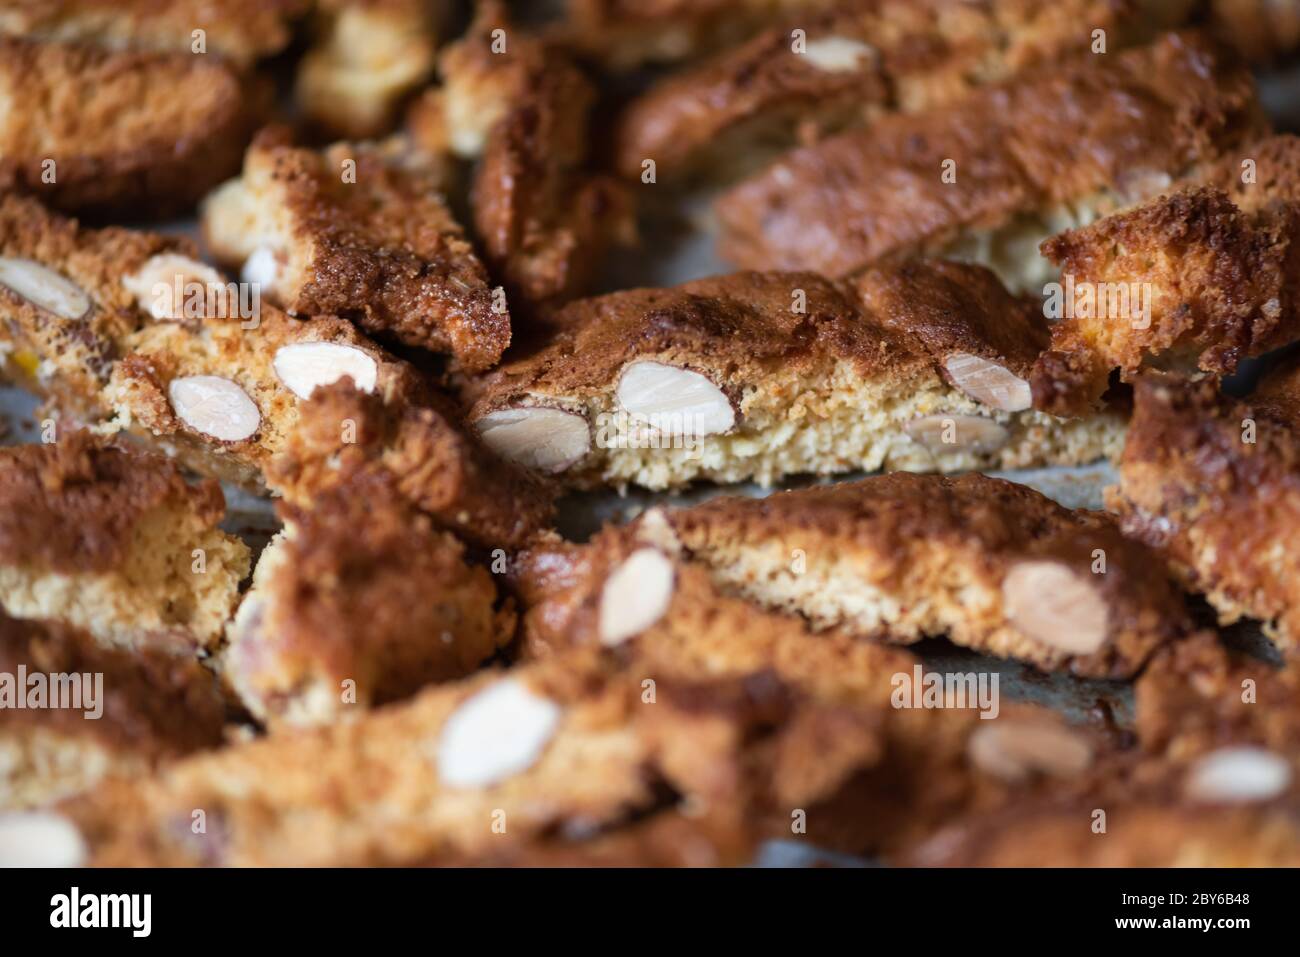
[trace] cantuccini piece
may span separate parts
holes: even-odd
[[[1154,552],[1125,538],[1105,513],[1068,510],[1028,487],[976,474],[954,478],[898,474],[779,493],[764,499],[723,498],[661,514],[692,560],[706,565],[719,583],[766,607],[801,614],[818,629],[841,628],[855,634],[904,644],[942,634],[958,645],[1084,676],[1125,677],[1137,672],[1157,648],[1188,633],[1189,621],[1183,601]]]
[[[1118,514],[1125,532],[1160,549],[1186,586],[1204,594],[1225,624],[1246,617],[1263,620],[1266,630],[1282,649],[1295,652],[1300,634],[1300,570],[1291,530],[1300,519],[1300,419],[1293,418],[1294,396],[1300,393],[1300,372],[1293,363],[1279,371],[1273,381],[1260,390],[1259,408],[1220,395],[1212,382],[1190,383],[1164,377],[1146,376],[1135,384],[1135,409],[1120,467],[1120,483],[1108,491],[1108,506]]]
[[[694,480],[773,482],[785,475],[885,468],[933,470],[1077,463],[1095,460],[1118,449],[1121,422],[1109,414],[1063,422],[1030,409],[1029,369],[1046,340],[1045,323],[1033,307],[1009,295],[985,269],[948,263],[917,263],[867,274],[854,288],[804,273],[739,273],[662,289],[633,290],[570,303],[551,318],[558,331],[545,349],[505,365],[474,385],[470,418],[488,445],[510,458],[576,487],[635,484],[656,490],[684,485]]]
[[[310,0],[223,0],[218,4],[207,0],[60,0],[52,3],[7,3],[0,11],[0,33],[42,40],[87,42],[115,49],[138,49],[197,54],[213,53],[243,68],[282,51],[290,42],[292,22],[307,9]]]
[[[191,655],[179,655],[156,648],[107,648],[80,629],[52,622],[17,619],[0,610],[0,756],[0,810],[36,808],[89,790],[107,778],[139,776],[168,760],[221,745],[225,707],[213,675]]]
[[[513,614],[496,612],[497,592],[490,573],[466,563],[463,544],[414,509],[385,475],[372,473],[320,493],[308,507],[281,505],[285,528],[262,552],[253,580],[232,625],[222,660],[222,674],[254,716],[271,725],[313,725],[355,717],[368,708],[409,697],[426,684],[462,677],[491,657],[513,634]]]
[[[1272,63],[1300,49],[1300,4],[1293,0],[1209,0],[1209,22],[1216,37],[1230,45],[1250,61],[1265,64]]]
[[[100,644],[127,649],[158,647],[189,653],[216,645],[237,601],[239,584],[250,569],[248,546],[216,527],[224,516],[225,502],[216,482],[187,483],[175,466],[160,457],[101,440],[82,432],[71,432],[50,443],[0,449],[0,603],[9,617],[39,620],[85,631]]]
[[[510,341],[510,318],[502,297],[494,296],[486,271],[439,193],[440,175],[420,162],[409,162],[377,145],[340,143],[320,152],[289,145],[280,129],[262,132],[247,151],[243,177],[222,186],[203,202],[202,221],[206,239],[220,262],[242,265],[242,278],[259,285],[263,294],[294,315],[342,315],[365,330],[409,345],[453,354],[468,371],[494,366]]]
[[[433,71],[438,30],[450,4],[443,0],[317,0],[314,11],[315,41],[299,62],[294,96],[307,119],[337,137],[360,139],[384,134],[394,125],[403,98],[426,81]]]
[[[1171,34],[1148,46],[1040,66],[953,104],[912,115],[886,117],[865,130],[844,133],[791,153],[723,195],[716,203],[722,257],[744,268],[813,270],[842,277],[885,257],[920,253],[972,260],[992,267],[1014,291],[1039,291],[1054,275],[1036,249],[1040,239],[1151,195],[1264,129],[1250,75],[1193,35]]]
[[[664,812],[682,809],[702,819],[743,822],[778,782],[788,781],[794,800],[803,797],[788,771],[823,743],[832,724],[841,740],[836,752],[854,756],[840,776],[871,765],[879,756],[876,716],[868,711],[829,707],[765,674],[715,681],[667,675],[645,686],[649,674],[634,662],[620,664],[598,652],[582,652],[425,690],[409,702],[382,708],[353,721],[243,744],[174,764],[152,778],[101,788],[91,798],[62,805],[96,864],[327,865],[454,863],[535,849],[556,851],[608,837]],[[202,807],[209,817],[206,834],[176,825]],[[807,786],[825,788],[832,768]]]
[[[205,192],[238,170],[240,153],[260,118],[261,100],[232,68],[218,57],[134,50],[115,51],[87,43],[48,42],[0,36],[0,98],[10,105],[0,126],[0,189],[29,191],[57,208],[102,216],[161,217],[189,210]]]
[[[1004,80],[1028,66],[1087,54],[1093,45],[1093,30],[1105,30],[1110,50],[1145,36],[1154,21],[1176,26],[1180,3],[1152,11],[1111,0],[1076,0],[1047,4],[1031,0],[998,0],[977,4],[955,4],[945,0],[858,0],[771,26],[747,42],[657,83],[627,107],[617,127],[618,167],[625,176],[640,177],[644,160],[654,159],[661,182],[683,185],[697,178],[728,179],[754,169],[755,163],[787,148],[897,112],[911,113],[952,102],[984,86]]]
[[[524,655],[546,658],[580,647],[607,647],[645,663],[648,674],[679,673],[715,679],[765,670],[822,701],[881,710],[885,744],[881,762],[844,785],[835,782],[812,804],[796,805],[805,811],[806,838],[818,846],[854,852],[893,851],[925,837],[956,816],[999,806],[1017,795],[1071,788],[1082,781],[1106,743],[1087,730],[1069,727],[1047,711],[993,696],[981,699],[973,684],[943,707],[917,704],[926,680],[954,689],[953,679],[987,681],[989,674],[950,675],[923,668],[918,658],[898,648],[856,638],[845,629],[817,630],[801,617],[768,609],[726,590],[684,548],[661,512],[650,512],[632,526],[605,529],[586,545],[544,543],[519,555],[511,576],[525,610],[522,644]],[[798,781],[816,781],[819,767],[838,754],[841,737],[829,726]],[[764,823],[773,837],[789,836],[792,807],[778,797]]]
[[[553,517],[556,492],[549,483],[487,449],[461,422],[451,404],[431,399],[428,405],[386,401],[379,394],[362,394],[345,382],[317,390],[311,401],[302,405],[294,431],[270,468],[268,485],[291,504],[306,507],[329,490],[374,476],[386,476],[416,509],[431,516],[437,524],[477,547],[517,549],[547,529]]]
[[[1185,188],[1047,240],[1041,248],[1062,273],[1051,347],[1038,361],[1032,377],[1037,406],[1061,415],[1076,414],[1098,404],[1114,369],[1122,379],[1129,382],[1144,366],[1217,376],[1234,373],[1240,360],[1280,347],[1300,336],[1300,138],[1281,135],[1240,147]]]

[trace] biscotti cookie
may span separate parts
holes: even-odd
[[[365,329],[409,345],[452,354],[471,372],[493,366],[510,343],[510,318],[502,297],[494,296],[485,270],[438,192],[438,177],[426,169],[403,162],[370,145],[340,143],[320,152],[288,145],[279,130],[261,133],[248,150],[242,178],[221,186],[203,203],[202,222],[207,243],[222,263],[243,264],[243,279],[258,283],[265,295],[294,315],[344,315]]]
[[[1293,0],[1210,0],[1210,25],[1215,35],[1253,62],[1268,64],[1294,53],[1300,48],[1300,4]]]
[[[753,170],[757,163],[793,145],[842,129],[861,126],[887,113],[918,111],[951,102],[983,86],[1002,81],[1027,66],[1088,54],[1100,29],[1112,51],[1148,33],[1151,19],[1132,6],[1112,0],[1075,0],[1046,4],[1033,0],[999,0],[978,4],[956,4],[943,0],[860,0],[768,28],[748,42],[658,83],[626,108],[617,125],[617,165],[623,176],[640,178],[645,160],[654,160],[658,182],[682,185],[703,175],[708,180],[729,179]]]
[[[11,105],[0,133],[0,189],[29,191],[57,208],[101,216],[118,215],[134,219],[159,218],[188,210],[206,192],[238,169],[240,153],[259,120],[260,102],[239,75],[218,58],[142,51],[113,51],[89,44],[45,42],[0,36],[0,98]]]
[[[345,382],[315,391],[312,401],[302,406],[291,437],[269,468],[268,485],[288,502],[305,508],[330,489],[356,481],[366,475],[385,476],[418,509],[468,543],[489,549],[517,549],[548,529],[553,517],[556,491],[550,484],[488,450],[463,426],[451,404],[431,400],[428,405],[385,401],[382,396],[357,392]]]
[[[699,816],[743,819],[793,760],[818,748],[832,724],[839,738],[835,754],[851,758],[847,765],[824,768],[826,777],[846,776],[878,758],[876,721],[870,712],[828,708],[763,675],[729,681],[652,680],[634,663],[622,667],[600,653],[580,653],[426,690],[409,702],[375,710],[357,721],[277,736],[176,763],[150,779],[102,788],[93,797],[61,806],[84,840],[91,864],[330,865],[463,863],[542,843],[573,844],[679,807]],[[206,831],[191,828],[196,810],[206,815]]]
[[[270,725],[313,725],[354,717],[368,708],[409,697],[426,684],[462,677],[491,657],[513,632],[513,615],[496,611],[497,590],[487,570],[465,564],[463,545],[409,505],[387,476],[371,473],[318,494],[308,507],[281,504],[279,513],[286,526],[261,554],[251,586],[231,627],[221,658],[222,675],[255,717]]]
[[[49,622],[16,619],[0,610],[0,758],[0,810],[39,807],[91,789],[107,777],[138,776],[167,760],[221,744],[225,709],[214,676],[191,655],[177,655],[155,648],[107,649],[81,630]]]
[[[525,612],[522,634],[523,654],[547,658],[577,646],[606,646],[637,657],[650,674],[680,674],[711,679],[766,671],[822,701],[881,710],[886,744],[882,762],[847,786],[836,785],[820,802],[796,806],[776,800],[766,823],[770,836],[792,838],[792,816],[802,809],[800,840],[855,853],[891,851],[921,839],[955,817],[1042,789],[1057,793],[1078,783],[1105,744],[1083,729],[1071,729],[1044,710],[1003,700],[989,674],[949,675],[922,668],[920,661],[901,649],[854,638],[842,630],[816,631],[801,617],[763,609],[720,588],[705,566],[692,562],[660,512],[651,512],[631,527],[607,528],[586,545],[544,544],[520,554],[510,573]],[[821,758],[833,752],[837,738],[828,732],[821,749],[786,782],[807,797]],[[955,688],[954,679],[964,682],[962,697],[924,704],[919,696],[923,687]]]
[[[785,475],[893,468],[940,470],[1088,462],[1117,451],[1123,424],[1111,415],[1064,421],[1031,410],[1027,372],[1046,339],[1045,324],[1033,307],[1010,296],[987,271],[974,267],[936,262],[871,273],[854,290],[810,274],[741,273],[660,289],[632,290],[572,303],[551,317],[557,332],[546,349],[497,369],[474,387],[470,418],[488,444],[504,455],[576,487],[635,484],[654,489],[682,486],[696,479],[772,483]]]
[[[1232,374],[1243,357],[1261,355],[1300,336],[1300,138],[1280,135],[1232,151],[1194,185],[1047,240],[1042,251],[1061,271],[1059,300],[1053,310],[1052,347],[1037,362],[1032,379],[1037,407],[1059,414],[1076,414],[1094,406],[1106,390],[1113,369],[1129,382],[1145,364],[1169,371],[1202,372],[1217,376]]]
[[[1300,562],[1292,542],[1292,523],[1300,520],[1300,421],[1278,417],[1265,411],[1268,393],[1262,398],[1260,410],[1220,395],[1212,382],[1190,383],[1146,376],[1135,384],[1135,409],[1120,467],[1120,483],[1108,491],[1108,507],[1117,512],[1125,532],[1160,549],[1186,586],[1204,594],[1225,624],[1247,616],[1265,621],[1265,629],[1281,648],[1294,653],[1300,640]],[[1270,387],[1275,394],[1287,391],[1283,382]],[[1292,368],[1283,373],[1294,383],[1296,371]]]
[[[1124,677],[1136,673],[1157,648],[1186,634],[1189,624],[1183,601],[1154,552],[1124,538],[1106,514],[1066,509],[1028,487],[976,474],[952,478],[899,473],[848,483],[781,492],[764,499],[722,498],[661,514],[692,559],[707,566],[721,584],[764,606],[802,614],[818,628],[844,628],[857,635],[907,644],[935,634],[995,656],[1019,658],[1043,669],[1065,669],[1084,676]]]
[[[250,551],[240,540],[217,529],[226,509],[221,490],[213,481],[189,486],[174,465],[162,458],[105,442],[82,432],[72,432],[51,443],[0,449],[0,603],[9,616],[81,628],[102,644],[127,648],[155,646],[190,652],[215,645],[236,605],[239,584],[249,571]]]
[[[189,0],[59,0],[47,3],[16,2],[0,6],[0,33],[42,40],[87,42],[116,49],[140,49],[180,53],[215,53],[242,68],[282,51],[291,39],[291,22],[308,8],[310,0]]]
[[[393,126],[403,97],[427,81],[433,70],[438,29],[449,10],[447,0],[317,0],[314,11],[315,42],[298,63],[295,98],[306,119],[335,137],[361,139],[382,135]]]
[[[972,260],[992,267],[1014,291],[1040,292],[1053,273],[1037,251],[1039,240],[1154,193],[1263,129],[1250,75],[1192,36],[1170,35],[1150,46],[1039,67],[952,105],[908,116],[885,117],[866,130],[844,133],[788,155],[723,195],[716,203],[722,257],[744,268],[813,270],[841,277],[890,255],[923,253]]]

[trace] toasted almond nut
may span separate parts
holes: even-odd
[[[807,41],[804,55],[813,66],[827,72],[853,72],[861,68],[865,62],[875,58],[876,52],[871,46],[859,40],[845,37],[833,36]]]
[[[1273,799],[1285,792],[1290,783],[1292,775],[1291,767],[1284,758],[1264,748],[1243,746],[1218,749],[1202,757],[1190,770],[1185,787],[1188,798],[1201,802],[1216,803],[1260,802]]]
[[[140,308],[158,320],[180,320],[185,318],[185,307],[190,293],[185,287],[195,282],[204,288],[203,301],[206,307],[210,292],[217,299],[215,312],[206,310],[203,314],[212,317],[225,315],[224,302],[227,296],[227,281],[217,270],[206,264],[178,253],[162,253],[151,257],[135,273],[122,277],[122,285],[135,299]]]
[[[616,391],[618,402],[623,409],[636,416],[644,417],[646,426],[658,434],[670,436],[702,436],[725,433],[734,426],[736,415],[731,402],[718,386],[705,376],[697,372],[649,360],[631,362],[623,369]]]
[[[1098,588],[1084,575],[1056,561],[1033,560],[1017,563],[1005,576],[1002,587],[1005,617],[1025,635],[1048,646],[1072,655],[1086,655],[1098,651],[1106,641],[1109,633],[1109,609]]]
[[[0,283],[31,303],[64,319],[75,320],[83,318],[92,308],[91,299],[81,288],[61,274],[33,260],[10,257],[0,257]]]
[[[348,375],[360,392],[373,393],[376,387],[379,366],[373,357],[357,347],[327,342],[304,342],[287,345],[278,349],[273,359],[273,367],[281,382],[299,398],[309,399],[315,388],[333,383]]]
[[[557,704],[532,692],[521,680],[507,678],[496,682],[463,702],[445,722],[439,741],[436,758],[439,777],[447,785],[453,787],[480,787],[496,783],[528,769],[537,761],[560,724],[561,710]]]
[[[944,367],[955,387],[976,401],[1000,411],[1015,412],[1029,409],[1032,404],[1032,391],[1029,382],[1016,376],[1003,366],[989,360],[966,353],[954,353],[945,360]]]
[[[591,445],[590,430],[585,419],[578,414],[543,406],[531,406],[497,410],[477,420],[476,425],[485,444],[504,458],[534,469],[550,473],[562,472],[589,453]]]
[[[975,767],[988,774],[1012,783],[1023,782],[1037,773],[1060,778],[1075,775],[1086,769],[1092,762],[1092,747],[1086,739],[1070,729],[1047,722],[1033,723],[1021,720],[995,720],[986,724],[982,723],[970,736],[967,743],[967,757]]]
[[[1009,431],[998,423],[984,417],[952,414],[936,414],[915,419],[905,425],[905,430],[912,439],[936,454],[963,452],[985,453],[995,451],[1004,446],[1009,438]]]
[[[248,395],[235,382],[216,376],[200,375],[173,379],[169,387],[169,398],[175,414],[191,428],[222,441],[236,442],[246,439],[256,432],[260,423],[260,412]]]
[[[241,270],[241,279],[261,289],[273,290],[279,277],[280,263],[276,253],[270,246],[259,246],[248,257]]]
[[[608,646],[618,645],[639,634],[657,623],[667,611],[672,599],[675,574],[672,563],[656,548],[643,548],[636,551],[619,565],[606,579],[600,599],[598,630],[602,644]]]
[[[87,855],[87,848],[79,831],[71,821],[59,814],[43,811],[0,814],[0,867],[78,867],[84,865]]]

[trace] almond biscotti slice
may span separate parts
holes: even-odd
[[[51,3],[20,2],[0,6],[0,33],[42,40],[87,42],[115,49],[140,49],[179,53],[214,53],[243,68],[282,51],[292,38],[291,23],[307,9],[310,0],[190,0],[61,0]]]
[[[1225,624],[1247,617],[1263,620],[1266,632],[1288,653],[1300,649],[1300,563],[1291,537],[1292,521],[1300,521],[1300,441],[1293,397],[1300,392],[1300,374],[1292,364],[1261,390],[1258,407],[1221,396],[1213,382],[1188,383],[1169,378],[1144,377],[1135,384],[1135,410],[1120,467],[1120,483],[1108,491],[1108,508],[1118,513],[1124,532],[1159,549],[1186,586],[1204,594]]]
[[[866,275],[855,290],[810,274],[739,273],[662,289],[633,290],[571,303],[552,317],[558,331],[548,346],[475,382],[470,417],[487,444],[505,456],[576,487],[635,484],[656,490],[681,486],[695,480],[773,482],[786,475],[894,468],[941,470],[1090,462],[1117,451],[1123,424],[1110,414],[1064,421],[1031,410],[1027,374],[1047,335],[1035,308],[1008,295],[989,273],[974,266],[920,263]]]
[[[387,133],[396,120],[403,97],[427,81],[433,72],[438,30],[450,11],[448,0],[317,0],[314,10],[315,41],[298,64],[294,96],[306,119],[337,138],[364,139]]]
[[[260,118],[260,100],[233,69],[217,57],[143,51],[115,51],[91,44],[46,42],[0,36],[0,100],[8,105],[0,129],[0,189],[29,191],[54,207],[100,216],[120,216],[133,219],[160,218],[189,210],[207,191],[238,170],[240,153]]]
[[[724,682],[649,673],[634,662],[621,665],[602,653],[581,652],[426,690],[409,702],[375,710],[357,720],[265,739],[176,763],[151,778],[102,788],[93,797],[61,806],[92,864],[326,865],[463,864],[541,845],[561,850],[678,808],[705,818],[743,823],[762,808],[766,795],[835,731],[844,765],[826,764],[814,787],[879,759],[877,716],[866,709],[832,708],[763,674]],[[206,812],[207,831],[197,834],[188,824],[197,808]]]
[[[1105,32],[1108,48],[1114,51],[1147,35],[1162,18],[1168,27],[1178,24],[1185,3],[1130,5],[1109,0],[1075,0],[1046,4],[1033,0],[999,0],[978,4],[955,4],[945,0],[858,0],[770,27],[746,43],[660,81],[624,109],[616,131],[618,169],[626,177],[639,178],[648,158],[656,164],[657,182],[682,186],[701,179],[736,179],[789,147],[896,112],[913,113],[957,100],[978,88],[1002,81],[1028,66],[1089,54],[1097,29]]]
[[[1030,488],[976,474],[953,478],[899,473],[853,482],[778,493],[765,499],[724,498],[661,514],[692,560],[708,567],[719,583],[766,607],[802,614],[818,629],[843,628],[853,634],[905,644],[944,634],[954,643],[1000,657],[1018,658],[1045,670],[1067,670],[1082,676],[1123,677],[1136,673],[1156,649],[1189,633],[1189,619],[1181,596],[1153,551],[1124,537],[1106,514],[1066,509]]]
[[[216,645],[237,603],[239,585],[250,569],[248,546],[217,528],[225,512],[224,497],[214,481],[188,485],[175,466],[160,457],[106,442],[83,432],[71,432],[50,443],[0,449],[0,604],[10,617],[45,621],[83,630],[101,644],[129,649],[151,646],[190,652]]]
[[[553,521],[556,489],[548,482],[487,449],[461,422],[457,409],[435,397],[422,404],[387,401],[381,395],[360,393],[345,382],[316,390],[311,401],[303,405],[291,436],[269,467],[267,479],[271,489],[293,505],[305,508],[337,487],[382,479],[393,484],[412,506],[461,539],[480,548],[516,550],[547,530]]]
[[[214,675],[191,655],[178,655],[158,648],[107,648],[79,629],[51,622],[17,619],[0,610],[0,755],[0,810],[37,808],[90,790],[108,777],[139,777],[165,761],[222,744],[225,709]]]
[[[279,130],[261,133],[246,152],[243,176],[220,187],[203,204],[202,223],[206,240],[221,263],[243,264],[242,278],[259,284],[265,295],[293,315],[342,315],[364,329],[409,345],[453,354],[468,371],[494,366],[510,342],[510,319],[503,296],[494,295],[485,270],[439,192],[440,176],[417,157],[414,163],[377,145],[339,143],[319,152],[288,144]]]
[[[816,631],[801,617],[768,610],[722,589],[704,565],[692,561],[661,512],[653,511],[632,526],[606,528],[587,544],[543,543],[522,553],[511,567],[511,577],[525,611],[521,638],[524,655],[545,658],[578,647],[606,646],[644,662],[652,675],[667,671],[711,679],[765,671],[823,701],[882,709],[885,745],[882,762],[846,787],[837,783],[812,805],[778,804],[766,824],[772,837],[790,837],[792,816],[802,808],[803,837],[818,845],[856,853],[889,851],[924,838],[949,819],[1044,789],[1055,794],[1080,782],[1105,744],[1085,729],[1069,728],[1045,710],[1004,700],[993,675],[938,673],[901,649],[855,638],[841,630]],[[938,688],[962,688],[961,696],[924,703],[919,695],[928,682]],[[829,732],[809,764],[808,776],[836,748],[837,736]]]
[[[951,105],[911,115],[886,117],[865,130],[844,133],[789,154],[724,194],[714,206],[720,225],[719,248],[724,258],[744,268],[816,270],[831,276],[844,276],[888,256],[921,253],[970,260],[989,266],[1015,291],[1039,292],[1055,276],[1036,248],[1043,238],[1149,196],[1264,130],[1250,74],[1194,36],[1169,34],[1153,45],[1038,67]]]
[[[369,474],[321,493],[306,507],[281,504],[279,512],[286,527],[262,552],[252,583],[231,626],[220,661],[223,677],[255,717],[271,726],[323,724],[356,717],[369,708],[411,696],[426,684],[463,677],[488,659],[512,637],[514,616],[496,611],[497,590],[487,569],[466,564],[463,544],[411,507],[386,475]]]

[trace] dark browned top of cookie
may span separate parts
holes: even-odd
[[[100,440],[82,432],[73,432],[50,444],[33,444],[0,450],[0,560],[9,565],[32,565],[59,573],[109,571],[121,560],[130,544],[131,529],[152,510],[175,504],[193,511],[201,520],[214,526],[224,516],[225,504],[219,484],[210,480],[191,486],[167,459]]]

